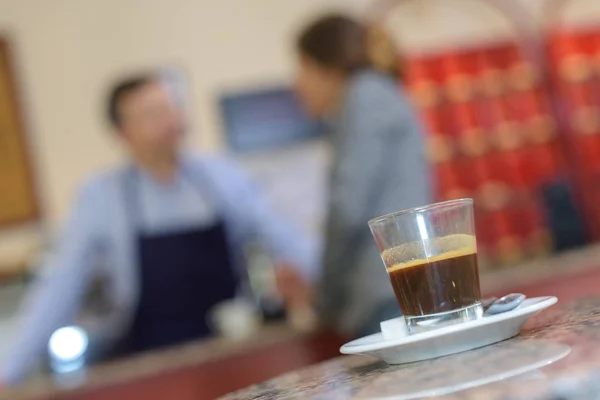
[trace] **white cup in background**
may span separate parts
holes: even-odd
[[[222,302],[214,306],[208,313],[208,322],[214,333],[219,336],[226,338],[238,340],[249,337],[258,331],[261,324],[261,319],[259,311],[255,306],[248,302],[238,299],[230,299]]]

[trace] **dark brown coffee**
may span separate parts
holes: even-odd
[[[394,265],[388,269],[389,277],[402,312],[406,316],[417,316],[440,313],[455,310],[472,305],[481,300],[476,250],[471,248],[447,252],[425,260],[418,260]]]

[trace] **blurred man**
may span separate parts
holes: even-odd
[[[184,118],[168,88],[157,75],[135,77],[118,83],[111,92],[108,102],[108,118],[131,159],[127,164],[92,178],[81,188],[57,251],[44,267],[48,272],[36,284],[23,312],[23,319],[17,339],[2,371],[2,384],[10,384],[24,378],[44,356],[49,337],[56,329],[73,323],[82,303],[91,280],[100,274],[108,278],[106,290],[112,306],[102,326],[120,338],[121,350],[126,353],[145,351],[203,337],[212,333],[206,321],[206,314],[215,304],[235,297],[245,270],[240,266],[242,244],[245,239],[258,237],[281,265],[308,266],[310,257],[304,241],[268,209],[258,197],[243,172],[225,158],[217,156],[190,157],[181,154],[180,149],[185,130]],[[306,295],[298,274],[291,269],[282,267],[280,280],[284,296],[290,303],[299,304]]]

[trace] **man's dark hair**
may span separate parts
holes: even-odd
[[[110,123],[113,127],[119,127],[122,121],[120,105],[124,97],[135,92],[145,86],[154,83],[158,81],[158,77],[154,74],[146,74],[144,75],[140,75],[132,76],[116,82],[110,91],[107,102],[107,116]]]

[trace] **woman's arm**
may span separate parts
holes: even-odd
[[[326,318],[333,319],[348,301],[342,297],[348,292],[349,279],[348,275],[354,273],[349,267],[363,257],[356,252],[364,252],[364,236],[369,235],[368,220],[377,216],[373,213],[391,212],[429,202],[431,195],[431,178],[423,155],[421,127],[408,103],[400,103],[395,92],[393,96],[377,87],[364,87],[362,91],[354,93],[342,113],[335,148],[336,154],[331,176],[329,209],[326,227],[325,252],[320,295],[322,310]]]
[[[319,298],[322,313],[326,319],[332,321],[346,301],[342,298],[348,280],[343,276],[345,266],[353,263],[353,251],[356,244],[357,232],[368,229],[366,224],[369,218],[369,204],[377,195],[377,181],[384,164],[383,156],[389,127],[385,121],[372,118],[364,109],[360,110],[361,104],[349,107],[343,115],[334,142],[335,155],[330,178],[329,200],[327,218],[325,228],[325,247]],[[361,107],[370,107],[367,103]]]

